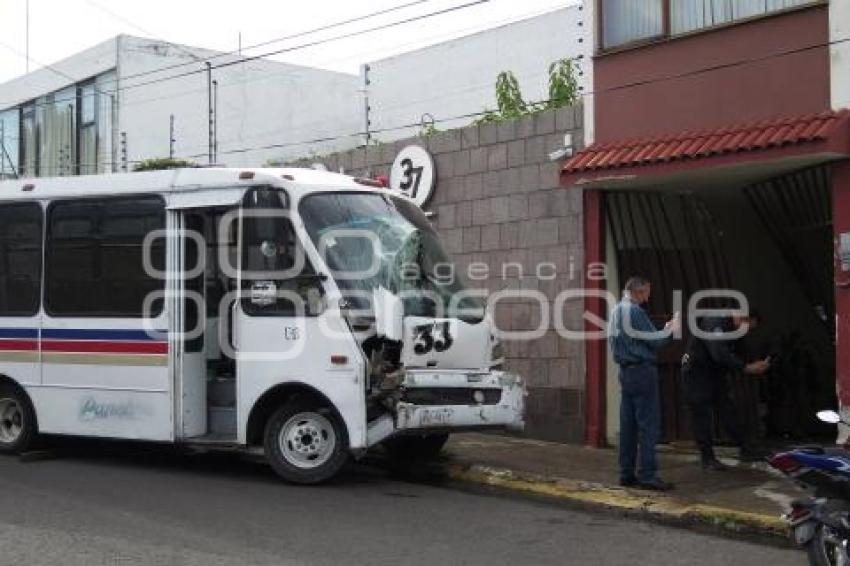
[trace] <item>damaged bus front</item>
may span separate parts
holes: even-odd
[[[504,355],[487,312],[483,294],[465,289],[425,214],[412,201],[381,192],[321,192],[303,197],[298,208],[306,230],[340,292],[342,313],[368,362],[366,390],[368,447],[382,441],[392,455],[423,457],[438,452],[451,431],[495,428],[522,429],[525,390],[519,376],[503,370]]]

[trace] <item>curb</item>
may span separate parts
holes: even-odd
[[[779,516],[759,514],[704,504],[681,501],[667,495],[649,495],[620,488],[614,488],[594,483],[551,478],[473,464],[450,463],[445,467],[448,478],[457,482],[483,486],[576,503],[591,507],[615,510],[684,526],[706,526],[729,533],[758,535],[775,539],[787,539],[787,526]]]

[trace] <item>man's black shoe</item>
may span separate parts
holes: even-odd
[[[638,488],[645,490],[662,492],[671,490],[674,488],[673,484],[664,481],[660,479],[656,478],[648,482],[638,482]]]
[[[625,479],[620,479],[618,484],[622,487],[633,487],[637,486],[639,482],[638,482],[636,478],[629,478]]]
[[[717,471],[719,472],[726,471],[730,468],[724,464],[716,459],[702,461],[702,469],[705,471]]]

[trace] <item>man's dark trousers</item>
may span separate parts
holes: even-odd
[[[639,365],[631,366],[621,366],[619,376],[621,387],[619,460],[620,466],[620,479],[627,482],[636,479],[640,482],[651,482],[655,479],[657,470],[656,445],[660,437],[660,414],[659,381],[657,367],[650,362]],[[638,452],[638,444],[640,457],[638,473],[635,477],[635,469]]]
[[[703,375],[698,371],[693,371],[694,376],[689,376],[688,372],[684,372],[686,384],[691,386],[691,390],[686,390],[686,396],[692,412],[694,437],[700,450],[703,462],[708,462],[716,458],[713,448],[713,429],[715,412],[726,433],[735,445],[745,448],[745,438],[736,409],[730,397],[728,382],[725,375]],[[700,380],[704,382],[701,387],[695,386]]]

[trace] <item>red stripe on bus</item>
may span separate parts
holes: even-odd
[[[4,339],[0,339],[0,351],[36,351],[38,348],[36,340],[26,340]]]
[[[137,354],[168,354],[168,344],[164,342],[119,342],[97,341],[76,341],[46,340],[41,342],[42,351],[74,353],[114,353]]]

